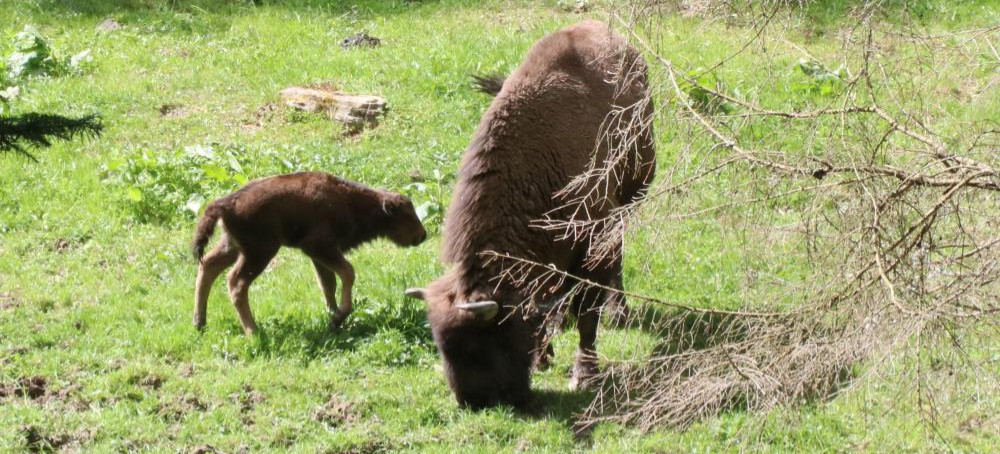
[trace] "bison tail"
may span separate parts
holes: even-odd
[[[217,200],[209,205],[200,219],[196,228],[192,249],[195,259],[200,262],[204,254],[205,249],[215,229],[216,225],[223,214],[223,209],[221,200]]]
[[[478,92],[479,91],[494,96],[498,94],[502,88],[505,81],[505,77],[498,74],[493,74],[491,75],[472,75],[473,82]]]

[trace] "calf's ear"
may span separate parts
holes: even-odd
[[[407,297],[412,298],[423,300],[426,300],[426,290],[422,288],[409,288],[404,291],[404,295]]]

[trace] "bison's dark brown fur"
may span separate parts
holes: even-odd
[[[530,374],[540,321],[527,318],[524,300],[553,300],[569,289],[544,287],[528,295],[524,288],[497,280],[503,265],[481,254],[490,251],[541,262],[604,285],[614,286],[621,272],[620,255],[592,266],[584,265],[588,242],[559,241],[557,233],[536,227],[540,218],[573,219],[572,209],[565,206],[569,201],[600,184],[599,195],[584,202],[591,218],[599,218],[641,196],[653,176],[655,154],[648,122],[651,115],[645,65],[637,51],[602,23],[589,20],[544,37],[533,47],[521,65],[507,79],[481,121],[462,162],[452,202],[446,215],[443,259],[453,267],[426,289],[411,289],[407,294],[428,300],[429,321],[444,364],[446,377],[460,404],[477,407],[502,403],[523,404],[530,398]],[[602,124],[620,107],[632,106],[640,120],[624,159],[614,166],[613,177],[592,180],[571,194],[555,195],[594,163],[604,163],[611,149],[621,149],[621,136],[601,137]],[[595,341],[599,307],[608,295],[594,289],[574,294],[571,309],[577,317],[580,340],[571,386],[577,386],[596,372]]]
[[[400,246],[414,246],[426,239],[426,233],[409,199],[399,194],[371,188],[321,172],[302,172],[255,180],[233,193],[216,200],[208,206],[197,227],[193,248],[200,265],[196,283],[194,324],[200,329],[204,326],[206,307],[210,289],[219,274],[231,265],[236,264],[228,276],[230,297],[238,312],[244,330],[249,336],[257,328],[248,304],[248,288],[283,245],[298,248],[311,258],[331,316],[330,329],[336,328],[351,313],[354,270],[343,254],[361,244],[379,237],[386,237]],[[203,256],[208,240],[220,220],[226,232],[215,249]],[[338,309],[335,298],[336,286],[335,273],[342,280],[341,304]]]

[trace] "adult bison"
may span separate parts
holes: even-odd
[[[461,163],[457,185],[444,222],[443,260],[452,268],[425,289],[409,289],[407,295],[427,300],[432,333],[443,360],[446,378],[460,405],[477,408],[502,403],[521,405],[529,401],[531,367],[538,350],[542,319],[531,315],[526,301],[550,301],[566,295],[571,285],[536,285],[529,288],[499,278],[505,265],[483,253],[488,251],[543,263],[606,286],[613,286],[621,272],[621,254],[595,262],[586,260],[591,236],[581,241],[562,239],[561,233],[538,227],[538,219],[563,220],[598,219],[641,196],[653,176],[655,155],[649,122],[652,112],[647,85],[645,64],[637,51],[604,23],[586,21],[548,35],[535,44],[522,63],[503,83],[478,127]],[[571,310],[576,316],[580,338],[571,387],[581,385],[596,372],[595,340],[600,306],[607,297],[599,287],[571,294]],[[592,178],[568,187],[572,180],[588,171]],[[619,127],[626,123],[633,126],[625,132]],[[542,276],[540,269],[527,280]]]

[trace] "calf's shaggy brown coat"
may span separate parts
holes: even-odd
[[[352,290],[355,274],[352,266],[343,255],[357,246],[379,237],[386,237],[400,246],[413,246],[421,243],[427,236],[409,198],[392,192],[371,188],[321,172],[301,172],[255,180],[233,193],[213,201],[207,208],[198,224],[193,245],[194,255],[200,262],[196,283],[194,325],[200,329],[205,326],[207,302],[211,286],[223,270],[235,264],[228,276],[229,293],[246,335],[252,334],[257,329],[248,302],[248,289],[255,278],[259,276],[282,246],[298,248],[311,258],[330,313],[330,328],[336,329],[352,311]],[[225,232],[218,245],[206,255],[204,250],[216,226],[221,220]],[[340,307],[336,302],[336,276],[340,277],[342,286]]]
[[[526,313],[525,300],[548,301],[568,293],[568,286],[552,289],[546,285],[533,294],[509,282],[497,281],[504,265],[481,254],[490,251],[553,265],[562,270],[612,288],[622,272],[620,255],[592,266],[586,259],[588,241],[559,240],[559,232],[538,228],[536,221],[545,217],[558,220],[575,219],[577,211],[567,203],[585,193],[598,194],[582,202],[591,219],[598,219],[641,196],[654,175],[655,153],[649,121],[652,111],[646,80],[646,68],[639,53],[605,24],[589,20],[543,37],[530,51],[520,66],[506,79],[480,123],[465,154],[444,226],[443,259],[453,267],[426,289],[409,289],[406,294],[428,301],[428,317],[443,363],[447,380],[460,404],[477,407],[499,403],[524,404],[530,399],[530,370],[538,348],[540,321]],[[600,306],[608,297],[597,288],[573,294],[570,309],[576,313],[580,340],[571,386],[579,386],[596,372],[595,342]],[[625,150],[626,159],[615,161],[613,175],[605,179],[595,178],[565,196],[556,195],[593,163],[605,163],[612,150]],[[632,108],[639,126],[627,136],[601,135],[602,127],[609,118],[625,109]]]

